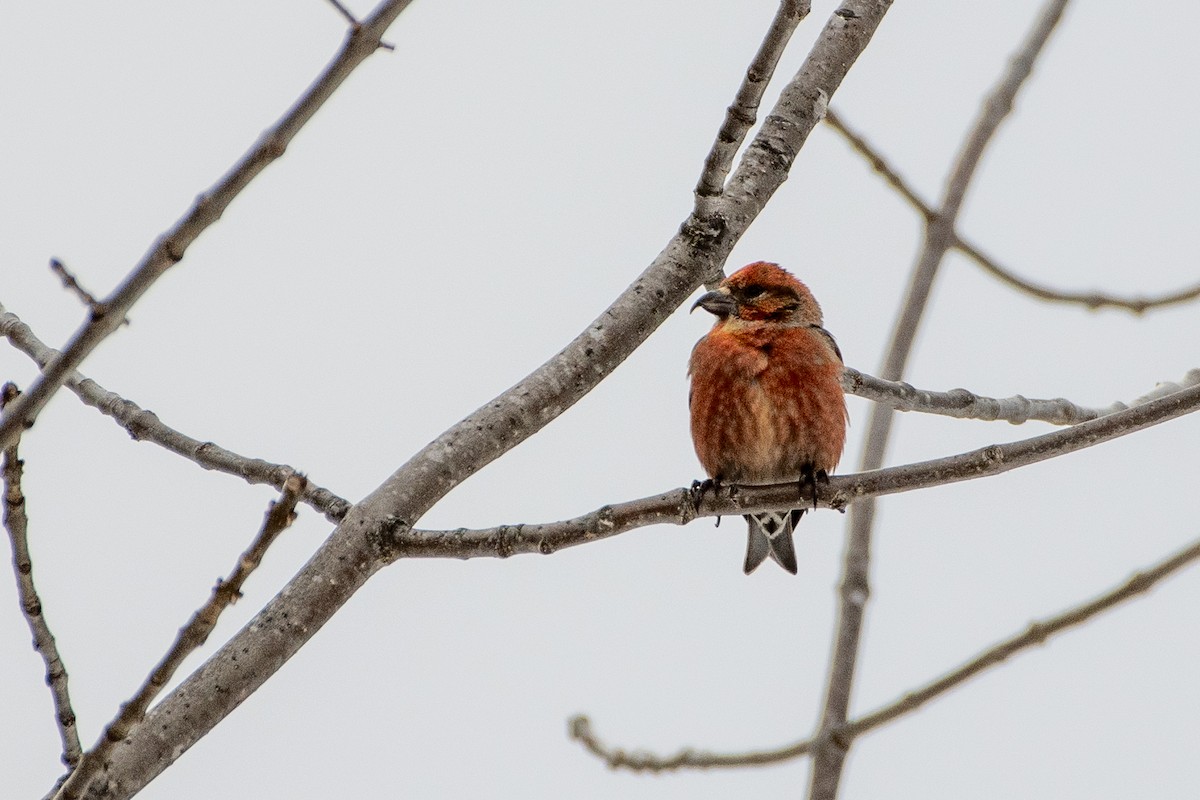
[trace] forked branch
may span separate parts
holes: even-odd
[[[1196,541],[1134,574],[1123,583],[1094,598],[1030,625],[976,655],[957,667],[875,710],[847,723],[837,731],[837,736],[847,742],[912,712],[1023,650],[1045,643],[1049,638],[1086,622],[1103,612],[1146,593],[1157,584],[1200,559],[1200,541]],[[635,771],[663,772],[684,769],[705,769],[756,766],[790,760],[810,753],[815,743],[812,737],[776,748],[723,753],[684,747],[672,755],[659,755],[640,749],[631,751],[604,743],[595,733],[588,717],[578,714],[569,721],[569,735],[612,768],[623,768]]]
[[[880,371],[880,378],[896,381],[902,378],[937,274],[948,250],[953,245],[957,218],[984,151],[1012,109],[1016,97],[1066,8],[1067,0],[1048,0],[1026,39],[1017,50],[997,85],[986,97],[950,171],[936,215],[926,218],[924,241],[899,308]],[[810,778],[809,800],[836,800],[850,742],[835,735],[846,723],[854,682],[867,601],[870,595],[869,573],[875,504],[871,497],[853,506],[848,521],[847,543],[839,595],[839,606],[830,659],[829,674]],[[891,409],[877,405],[871,411],[860,467],[865,470],[876,470],[883,464],[895,415]]]
[[[1002,265],[956,229],[953,233],[952,248],[960,251],[985,271],[1010,287],[1044,301],[1080,305],[1092,310],[1108,307],[1126,310],[1137,314],[1187,302],[1200,298],[1200,282],[1161,294],[1146,296],[1122,296],[1097,291],[1083,292],[1058,289],[1023,278],[1011,269]],[[939,213],[912,188],[899,172],[879,150],[868,142],[862,134],[852,128],[834,109],[829,109],[825,122],[843,137],[855,152],[862,156],[885,181],[920,214],[927,224],[933,222]]]
[[[356,67],[380,47],[382,34],[412,0],[385,0],[365,22],[352,28],[339,53],[296,103],[260,139],[224,177],[198,197],[191,209],[153,244],[149,252],[112,294],[92,306],[88,319],[76,332],[63,350],[50,361],[26,393],[0,416],[0,448],[6,447],[25,428],[32,424],[44,406],[80,364],[103,340],[120,326],[133,304],[170,268],[182,260],[189,246],[209,227],[219,219],[229,205],[254,178],[283,154],[293,138],[341,85]]]
[[[215,627],[222,612],[242,597],[242,587],[249,576],[259,565],[266,551],[279,535],[295,518],[295,507],[305,488],[306,480],[302,475],[293,475],[286,482],[280,499],[271,503],[259,532],[249,547],[242,554],[227,579],[218,579],[207,601],[180,630],[167,652],[132,698],[122,705],[120,712],[106,727],[98,742],[87,752],[55,796],[56,800],[73,800],[80,797],[105,766],[114,749],[142,723],[149,705],[168,684],[187,656],[203,645]]]
[[[552,523],[507,525],[477,530],[462,529],[439,531],[398,528],[383,533],[377,543],[382,557],[389,562],[401,558],[442,557],[458,558],[505,557],[521,554],[550,554],[566,547],[581,545],[654,524],[687,524],[698,517],[732,515],[812,506],[810,499],[798,497],[795,482],[760,486],[728,486],[717,492],[707,492],[697,501],[690,489],[682,488],[623,503],[607,505],[582,516]],[[990,476],[1080,450],[1200,410],[1200,383],[1146,403],[1048,434],[928,461],[847,475],[831,476],[827,486],[818,487],[818,505],[841,509],[870,501],[875,497]]]
[[[94,800],[128,798],[169,765],[282,666],[385,562],[378,546],[391,535],[407,530],[452,488],[548,424],[587,393],[634,351],[704,280],[719,271],[730,250],[786,178],[790,166],[850,68],[869,41],[890,5],[889,0],[846,0],[842,14],[831,17],[815,47],[747,147],[720,200],[705,214],[695,209],[660,254],[596,321],[538,370],[439,436],[348,512],[335,531],[280,594],[249,624],[152,710],[146,720],[114,753],[102,785],[98,780],[87,796]]]

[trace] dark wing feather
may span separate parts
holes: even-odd
[[[833,349],[838,358],[838,360],[844,364],[844,359],[840,350],[834,338],[831,333],[822,327],[814,324],[811,328],[820,334],[824,336]]]

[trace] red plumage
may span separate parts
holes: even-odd
[[[844,362],[833,338],[822,326],[821,308],[805,285],[775,263],[755,262],[734,273],[694,304],[718,316],[713,329],[694,346],[689,365],[691,429],[696,452],[706,473],[717,483],[763,484],[795,479],[803,484],[824,479],[837,465],[844,446],[847,415],[841,383]],[[804,510],[748,515],[749,537],[745,568],[748,574],[769,555],[792,574],[797,571],[791,532]]]

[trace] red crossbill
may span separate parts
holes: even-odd
[[[795,480],[816,494],[816,481],[826,479],[840,459],[845,439],[847,415],[841,381],[844,361],[832,336],[822,326],[822,311],[807,286],[776,264],[756,261],[723,280],[718,289],[701,296],[692,309],[703,308],[718,317],[712,330],[695,345],[689,362],[691,429],[696,452],[703,468],[715,483],[764,484]],[[744,572],[751,573],[768,555],[793,575],[798,572],[792,536],[803,509],[745,515],[750,528]]]

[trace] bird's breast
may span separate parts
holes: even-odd
[[[845,434],[845,406],[840,381],[842,367],[805,331],[793,331],[793,335],[752,342],[701,340],[692,359],[692,430],[698,456],[709,474],[727,481],[749,483],[775,482],[797,477],[805,466],[831,471],[841,456]]]

